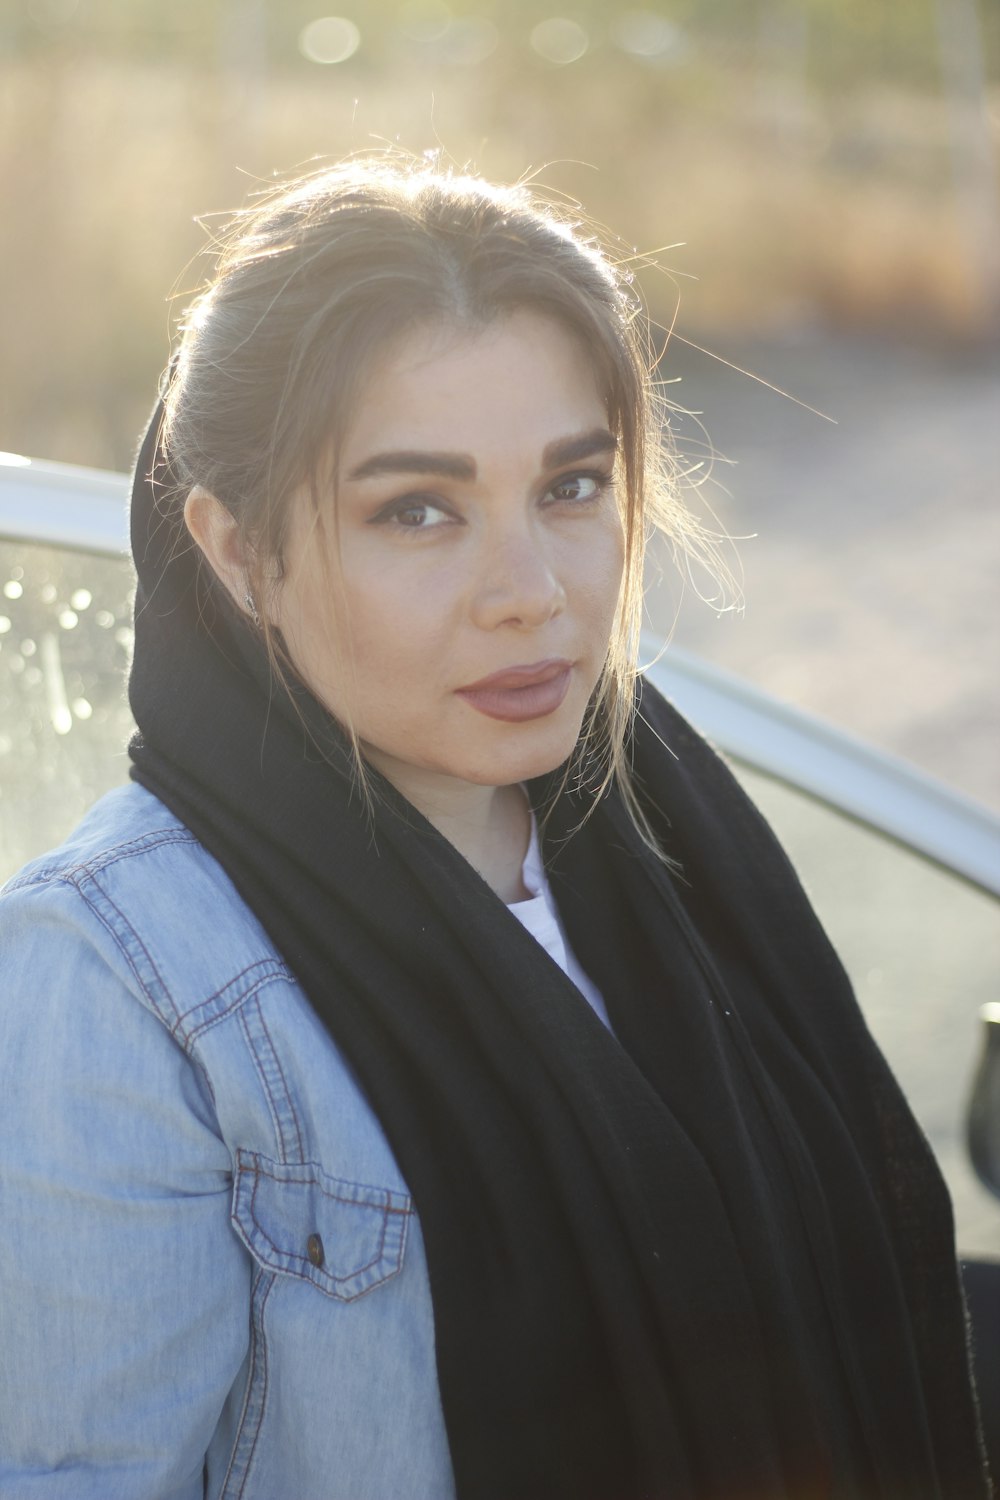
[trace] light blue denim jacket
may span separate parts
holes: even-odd
[[[203,1496],[251,1500],[449,1500],[454,1487],[436,1377],[432,1311],[420,1224],[389,1146],[353,1075],[266,935],[215,861],[153,795],[130,785],[105,797],[61,848],[29,865],[0,895],[0,1489],[3,1500],[190,1500]]]

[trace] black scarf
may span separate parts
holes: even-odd
[[[663,843],[683,873],[673,875],[644,849],[613,791],[580,829],[586,794],[563,795],[546,827],[545,861],[572,947],[606,999],[614,1034],[605,1030],[572,984],[458,854],[405,800],[381,782],[373,819],[352,792],[349,758],[335,725],[309,694],[276,691],[261,647],[199,575],[194,551],[156,499],[166,470],[156,414],[139,457],[131,510],[138,584],[131,700],[140,735],[132,742],[133,777],[158,795],[214,854],[265,927],[365,1087],[414,1196],[427,1247],[443,1405],[460,1500],[847,1500],[977,1500],[985,1494],[946,1193],[926,1145],[862,1022],[847,981],[779,847],[720,760],[649,687],[642,690],[631,749],[638,779]]]

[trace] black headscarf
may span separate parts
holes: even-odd
[[[393,788],[377,779],[374,811],[352,793],[351,760],[335,723],[307,693],[276,690],[261,643],[217,598],[158,498],[168,473],[156,412],[138,460],[130,523],[138,577],[131,703],[140,732],[131,745],[132,775],[164,801],[215,856],[266,929],[366,1090],[413,1194],[426,1242],[443,1406],[460,1500],[876,1500],[979,1500],[986,1495],[946,1193],[928,1149],[864,1025],[844,974],[774,838],[718,758],[649,686],[641,692],[630,753],[649,814],[680,875],[647,852],[613,790],[581,825],[588,793],[563,794],[545,828],[544,854],[571,946],[605,997],[613,1032],[467,863]],[[544,781],[530,787],[536,805],[552,790]]]

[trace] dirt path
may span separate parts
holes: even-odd
[[[715,447],[737,465],[717,464],[716,474],[732,495],[708,486],[709,501],[731,534],[757,536],[739,545],[745,572],[746,615],[717,618],[694,598],[685,600],[675,638],[777,694],[904,756],[996,808],[1000,803],[1000,360],[992,351],[952,353],[823,334],[782,346],[719,350],[838,420],[836,427],[706,358],[677,347],[667,366],[683,377],[676,389],[679,404],[701,412]],[[654,625],[668,629],[678,597],[669,577],[650,597]],[[681,445],[701,438],[694,421],[678,420]]]

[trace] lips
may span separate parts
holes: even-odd
[[[488,717],[508,722],[523,722],[542,717],[554,712],[562,704],[570,684],[572,663],[564,659],[551,659],[542,662],[504,669],[457,690],[457,694],[472,707]]]

